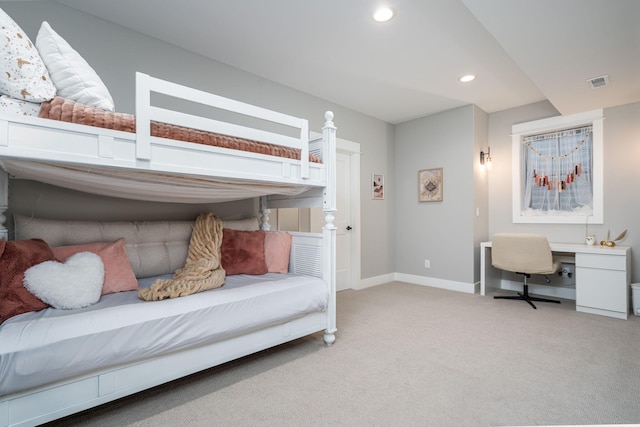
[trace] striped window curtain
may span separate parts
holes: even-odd
[[[541,215],[577,215],[586,216],[593,214],[593,144],[592,125],[571,129],[542,134],[526,136],[522,138],[525,170],[523,199],[524,215],[530,216]]]

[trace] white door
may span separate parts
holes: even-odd
[[[349,157],[347,154],[338,152],[336,160],[336,181],[337,185],[336,200],[337,211],[335,215],[336,235],[336,290],[338,291],[351,288],[351,269],[354,268],[351,257],[351,239],[353,227],[351,223],[350,189],[351,175]]]
[[[353,170],[359,166],[359,153],[338,150],[336,160],[336,210],[334,223],[336,227],[336,287],[338,291],[352,288],[357,285],[360,276],[359,237],[357,230],[359,226],[358,216],[359,197],[358,172]],[[324,221],[324,213],[321,208],[311,208],[311,232],[321,232]]]

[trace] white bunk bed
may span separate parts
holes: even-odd
[[[310,142],[307,121],[154,78],[138,73],[136,77],[136,134],[32,117],[0,115],[0,238],[8,239],[7,211],[10,176],[31,179],[88,192],[119,197],[180,202],[208,202],[260,197],[263,229],[269,230],[269,208],[293,206],[322,206],[326,221],[321,233],[294,233],[289,272],[320,277],[328,288],[328,302],[324,311],[315,311],[278,324],[252,329],[239,335],[145,359],[132,361],[0,396],[0,426],[35,425],[69,415],[157,385],[309,334],[323,331],[326,345],[334,343],[336,328],[335,251],[336,228],[333,215],[336,210],[335,183],[335,155],[336,139],[332,113],[327,111],[321,136]],[[152,137],[148,134],[152,120],[295,148],[301,151],[300,160]],[[151,106],[151,93],[164,94],[295,129],[298,136],[248,127]],[[309,162],[309,151],[321,156],[321,163]]]

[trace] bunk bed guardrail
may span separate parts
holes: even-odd
[[[152,120],[217,133],[299,149],[301,153],[301,178],[309,178],[309,126],[307,120],[288,115],[227,98],[200,90],[149,76],[143,73],[137,72],[136,77],[135,113],[136,117],[136,157],[141,160],[151,160],[151,132],[150,128]],[[152,92],[198,103],[208,106],[286,126],[299,130],[299,138],[225,122],[157,107],[151,105],[151,96]]]

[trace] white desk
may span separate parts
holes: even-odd
[[[576,311],[591,313],[622,319],[628,319],[629,309],[631,248],[627,246],[616,246],[612,248],[603,248],[599,245],[590,246],[582,244],[549,243],[553,252],[575,254],[576,302]],[[481,242],[481,295],[485,295],[488,290],[501,289],[502,271],[493,267],[491,261],[491,242]]]

